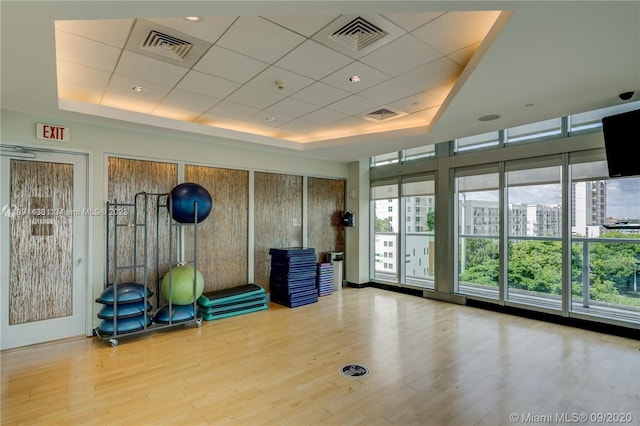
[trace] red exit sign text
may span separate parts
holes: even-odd
[[[37,139],[51,140],[54,141],[68,142],[70,139],[70,130],[68,127],[51,124],[41,123],[37,123],[36,135]]]

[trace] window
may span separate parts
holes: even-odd
[[[395,243],[398,237],[399,222],[398,213],[398,184],[382,184],[372,188],[372,209],[374,213],[374,217],[373,230],[376,243],[374,249],[374,257],[389,258],[389,254],[395,250]],[[391,262],[386,262],[380,270],[377,263],[374,268],[373,277],[384,281],[397,281],[397,268],[395,263]]]
[[[557,310],[562,309],[562,195],[560,159],[550,159],[547,163],[558,163],[554,165],[527,168],[520,164],[508,165],[506,174],[508,211],[507,232],[508,251],[507,296],[509,301]]]
[[[473,295],[491,299],[498,299],[499,277],[499,215],[500,209],[498,164],[481,170],[466,170],[456,171],[455,185],[457,205],[456,209],[457,219],[458,292],[462,294]]]
[[[402,186],[402,204],[407,212],[414,211],[412,216],[406,215],[406,223],[414,226],[409,227],[403,239],[405,252],[408,260],[401,276],[402,282],[430,289],[434,289],[434,276],[435,262],[434,258],[435,204],[435,182],[433,177],[413,177],[409,179],[404,179]]]

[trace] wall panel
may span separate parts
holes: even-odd
[[[110,157],[108,161],[108,202],[136,204],[138,213],[137,223],[143,223],[146,209],[147,216],[147,236],[145,245],[144,230],[140,226],[136,232],[137,243],[134,244],[134,233],[131,226],[110,227],[110,234],[108,244],[108,279],[110,283],[116,278],[121,282],[135,279],[139,282],[143,281],[143,271],[140,267],[134,277],[133,269],[114,271],[114,255],[117,256],[118,266],[142,265],[144,258],[144,249],[147,248],[147,276],[146,283],[154,292],[158,292],[158,281],[168,270],[170,258],[177,259],[175,252],[171,258],[169,251],[169,218],[166,206],[167,197],[148,196],[145,208],[144,197],[138,196],[136,201],[136,193],[157,194],[168,194],[177,183],[177,164]],[[127,207],[128,214],[109,218],[111,226],[116,218],[120,224],[134,224],[133,207]],[[117,232],[117,250],[114,250],[113,232]],[[173,247],[178,243],[174,238]],[[156,254],[159,255],[156,263]],[[156,202],[160,201],[161,206]]]
[[[197,249],[198,253],[198,268],[203,274],[205,281],[205,292],[229,288],[247,284],[248,276],[248,187],[249,173],[246,171],[187,165],[185,169],[185,181],[198,183],[207,189],[211,195],[213,203],[212,210],[208,218],[198,225]],[[193,246],[187,243],[185,247],[189,259],[193,259]],[[191,241],[192,227],[188,228],[186,241]]]
[[[298,247],[302,246],[302,212],[303,180],[301,176],[256,172],[254,180],[254,204],[255,218],[254,222],[255,238],[254,254],[255,264],[255,283],[269,289],[270,260],[269,248]]]
[[[309,177],[308,181],[307,208],[308,219],[307,223],[308,241],[307,245],[316,249],[318,261],[326,261],[328,251],[345,251],[345,232],[341,222],[342,214],[345,209],[345,181],[341,180]]]

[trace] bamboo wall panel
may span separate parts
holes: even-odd
[[[343,180],[317,178],[309,177],[307,187],[307,208],[308,220],[307,224],[308,246],[315,248],[318,261],[327,261],[327,251],[345,251],[345,232],[342,223],[342,214],[345,208],[345,184]]]
[[[248,191],[249,173],[246,171],[187,165],[185,169],[185,181],[197,183],[209,191],[213,202],[211,213],[202,223],[198,224],[197,246],[198,254],[198,267],[205,279],[205,292],[235,287],[248,284]],[[187,227],[185,235],[185,248],[187,259],[193,259],[193,227]]]
[[[169,259],[176,259],[175,250],[173,256],[169,258],[169,215],[166,207],[167,197],[154,197],[148,196],[145,209],[144,197],[138,197],[138,223],[143,223],[146,209],[147,216],[147,234],[146,243],[142,227],[136,230],[137,242],[134,248],[134,232],[131,227],[118,227],[115,232],[112,225],[109,231],[117,233],[117,250],[114,251],[113,236],[109,235],[108,252],[108,281],[112,283],[116,276],[114,269],[114,255],[117,256],[118,266],[128,266],[143,263],[145,246],[147,250],[147,276],[146,283],[154,292],[158,291],[158,276],[162,277],[169,267]],[[150,194],[167,194],[177,183],[177,164],[110,157],[108,161],[108,201],[113,202],[132,204],[136,203],[136,194],[143,192]],[[132,270],[124,270],[117,273],[118,282],[133,280],[143,282],[142,269],[138,269],[135,277]],[[133,207],[129,207],[127,215],[110,216],[108,220],[134,224]],[[158,229],[160,238],[156,239],[156,225]],[[177,239],[173,240],[172,247],[176,247]],[[160,257],[156,263],[156,254]],[[137,258],[134,260],[134,251]]]
[[[254,201],[255,217],[254,221],[255,239],[254,264],[255,283],[269,290],[270,260],[269,248],[298,247],[302,246],[302,210],[303,180],[301,176],[256,172],[254,180]]]
[[[32,161],[10,160],[10,204],[18,209],[16,214],[11,218],[10,233],[11,248],[10,253],[9,319],[11,325],[68,316],[72,314],[73,296],[73,258],[72,229],[73,215],[61,213],[73,210],[73,165],[67,164]]]

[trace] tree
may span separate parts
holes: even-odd
[[[393,228],[390,220],[386,219],[379,218],[375,218],[375,232],[393,232]]]

